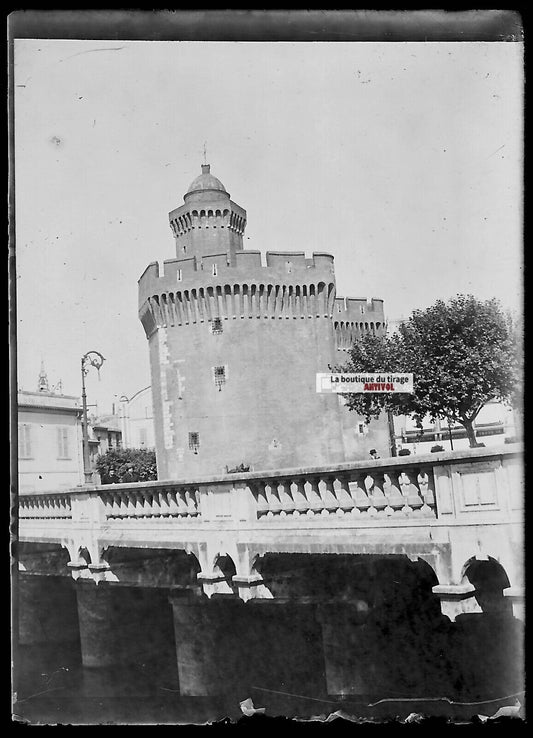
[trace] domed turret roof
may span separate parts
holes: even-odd
[[[213,176],[210,172],[210,165],[202,165],[202,174],[195,178],[187,190],[186,196],[194,193],[206,191],[216,191],[228,194],[224,186],[219,179]]]

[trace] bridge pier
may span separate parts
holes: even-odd
[[[331,695],[340,696],[369,693],[365,656],[364,635],[361,630],[356,603],[341,603],[337,602],[320,604],[317,608],[317,618],[322,628],[322,637],[327,693]]]
[[[169,599],[173,612],[175,643],[180,693],[185,696],[212,696],[220,694],[223,690],[223,684],[220,679],[217,661],[217,651],[218,621],[216,609],[195,599],[188,594],[181,595],[171,595]]]
[[[481,609],[475,597],[475,587],[469,583],[461,584],[441,584],[437,585],[432,588],[433,593],[439,597],[442,614],[450,618],[452,622],[460,615],[471,613],[481,613]]]
[[[80,641],[83,666],[92,668],[105,667],[115,664],[120,660],[120,650],[116,634],[121,630],[113,600],[113,586],[104,582],[97,584],[93,581],[81,579],[76,582]]]

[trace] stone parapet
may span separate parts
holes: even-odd
[[[302,252],[266,252],[266,265],[262,264],[260,251],[236,251],[233,265],[225,252],[164,261],[162,275],[158,263],[150,264],[139,280],[139,314],[147,335],[151,335],[157,328],[209,321],[216,317],[223,319],[252,318],[295,318],[332,317],[335,291],[333,256],[323,253],[314,253],[310,259]]]

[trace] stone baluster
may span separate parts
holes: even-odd
[[[159,490],[155,489],[152,489],[149,494],[150,514],[152,518],[157,518],[161,517],[161,510],[159,500]]]
[[[113,512],[113,495],[110,491],[106,491],[101,493],[101,498],[104,508],[104,514],[106,519],[111,519],[114,517]]]
[[[277,483],[277,492],[282,508],[280,512],[280,516],[290,515],[295,511],[295,504],[290,492],[290,480],[282,479]]]
[[[323,501],[323,508],[321,512],[322,515],[328,515],[331,513],[336,511],[339,507],[339,503],[334,493],[334,477],[326,476],[320,480],[318,485],[320,494]]]
[[[318,477],[312,476],[305,481],[305,491],[308,502],[308,508],[307,515],[310,516],[321,513],[324,508],[324,503],[320,494],[319,485],[320,478]]]
[[[176,495],[176,500],[178,507],[178,515],[181,517],[186,517],[188,513],[188,508],[187,503],[185,497],[185,491],[183,488],[179,488]]]
[[[268,513],[269,507],[265,486],[264,482],[258,480],[255,482],[250,484],[250,488],[254,497],[256,501],[257,507],[257,517],[259,518],[264,516]]]
[[[420,494],[424,501],[424,504],[421,509],[426,515],[432,513],[432,508],[435,504],[435,499],[433,490],[430,487],[430,480],[428,474],[423,470],[421,470],[417,477],[417,481],[419,486]]]
[[[149,489],[141,491],[142,516],[144,518],[151,518],[153,515],[152,503],[153,495]]]
[[[161,517],[167,518],[171,515],[170,507],[168,499],[168,490],[164,488],[160,490],[159,495],[160,513]]]
[[[398,486],[394,483],[393,479],[392,474],[384,474],[384,478],[383,491],[387,499],[388,505],[385,511],[388,515],[400,514],[404,504],[404,499]]]
[[[194,488],[189,488],[185,490],[185,500],[187,507],[187,513],[189,517],[194,517],[198,514],[198,510]]]
[[[376,515],[387,507],[387,500],[381,488],[376,485],[374,477],[368,473],[364,480],[365,489],[371,502],[371,506],[368,510],[368,513],[372,516]]]
[[[124,493],[124,497],[125,517],[130,518],[135,516],[135,504],[131,490],[126,490]]]
[[[268,504],[268,509],[267,516],[271,517],[275,515],[279,515],[282,509],[282,506],[278,496],[277,487],[277,482],[274,480],[270,480],[265,486]]]
[[[334,480],[333,484],[335,495],[338,501],[338,505],[337,514],[345,514],[357,509],[355,506],[355,502],[350,493],[348,479],[343,475],[338,475]]]
[[[295,507],[293,515],[298,516],[307,512],[308,508],[308,501],[305,495],[305,479],[294,479],[291,484],[291,492]]]
[[[363,478],[357,479],[349,481],[348,485],[350,494],[354,501],[355,505],[352,514],[362,513],[366,514],[371,507],[371,503],[368,497],[364,483]]]
[[[399,477],[399,481],[406,504],[404,510],[407,514],[418,509],[423,506],[423,501],[419,495],[417,487],[412,483],[410,477],[406,472],[402,472]]]
[[[169,488],[167,491],[167,499],[169,507],[170,517],[177,517],[179,514],[179,505],[177,499],[179,495],[179,491],[175,488]]]
[[[143,496],[141,491],[133,491],[133,499],[135,511],[134,510],[134,515],[136,519],[140,520],[144,517]]]

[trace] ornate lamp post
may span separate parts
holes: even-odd
[[[99,373],[105,359],[98,351],[88,351],[81,359],[82,391],[82,426],[83,448],[83,460],[85,484],[90,484],[92,480],[92,472],[90,468],[89,444],[88,435],[87,408],[87,402],[85,386],[85,377],[89,370],[90,366],[95,367]]]

